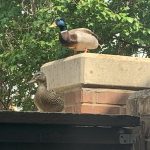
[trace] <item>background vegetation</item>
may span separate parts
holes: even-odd
[[[21,106],[25,110],[33,110],[34,108],[31,96],[34,92],[34,88],[28,85],[27,82],[31,77],[33,73],[39,70],[41,65],[47,62],[72,55],[72,51],[60,46],[58,39],[58,29],[51,29],[47,26],[52,23],[57,17],[61,17],[65,18],[69,28],[86,27],[95,32],[101,39],[102,49],[97,50],[96,52],[119,55],[135,55],[142,52],[148,57],[150,56],[150,0],[0,0],[0,103],[1,109],[10,109],[11,105]]]

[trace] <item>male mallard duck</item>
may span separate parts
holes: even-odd
[[[59,27],[60,30],[59,39],[62,45],[74,50],[75,51],[82,51],[87,52],[88,48],[89,50],[91,49],[95,49],[99,46],[101,45],[99,44],[97,35],[96,35],[90,30],[86,28],[79,28],[73,29],[68,31],[67,28],[65,21],[62,19],[56,19],[55,22],[49,27]]]
[[[39,72],[35,73],[33,77],[29,82],[30,83],[32,83],[37,82],[38,86],[37,92],[36,92],[34,100],[34,103],[40,112],[59,112],[63,110],[64,106],[64,102],[60,95],[53,90],[48,91],[47,88],[46,77],[44,73],[42,72]]]

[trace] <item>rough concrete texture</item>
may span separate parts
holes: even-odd
[[[150,91],[149,89],[147,90],[142,90],[134,93],[130,95],[127,101],[127,114],[131,115],[142,116],[140,115],[145,115],[149,114],[150,116]]]
[[[150,59],[146,58],[139,58],[123,56],[109,55],[99,54],[87,53],[83,53],[77,55],[71,56],[64,59],[54,61],[44,64],[41,68],[42,71],[46,74],[48,82],[48,89],[54,88],[57,89],[69,88],[81,85],[87,85],[90,87],[100,87],[119,88],[130,89],[134,90],[135,89],[139,89],[150,88],[150,69],[148,69],[150,66]]]
[[[150,150],[150,90],[142,90],[137,92],[136,92],[132,94],[128,97],[127,104],[126,108],[128,116],[129,115],[140,116],[141,118],[142,124],[143,124],[142,128],[143,132],[143,136],[145,139],[145,150]]]

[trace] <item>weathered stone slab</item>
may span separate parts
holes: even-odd
[[[150,91],[149,89],[147,90],[143,90],[136,92],[132,94],[131,93],[129,97],[128,97],[126,109],[128,115],[140,116],[141,120],[142,130],[142,136],[145,141],[145,150],[149,150],[150,148]]]
[[[72,56],[71,56],[64,59],[54,61],[44,64],[41,68],[42,71],[46,74],[48,82],[48,89],[53,88],[58,89],[69,88],[82,85],[82,86],[89,87],[96,87],[115,88],[130,89],[130,90],[150,88],[150,68],[150,59],[146,58],[139,58],[123,56],[108,55],[88,53],[84,53]]]
[[[149,114],[150,116],[150,90],[148,89],[149,90],[144,90],[138,91],[130,95],[127,101],[127,114],[134,115],[138,116],[145,115]]]

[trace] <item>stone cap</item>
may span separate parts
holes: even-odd
[[[72,56],[62,59],[46,63],[41,67],[41,71],[45,73],[47,77],[47,81],[48,89],[63,89],[80,86],[83,87],[96,87],[115,88],[134,90],[150,88],[150,59],[148,58],[141,58],[125,56],[99,54],[89,53],[82,53],[77,55]]]

